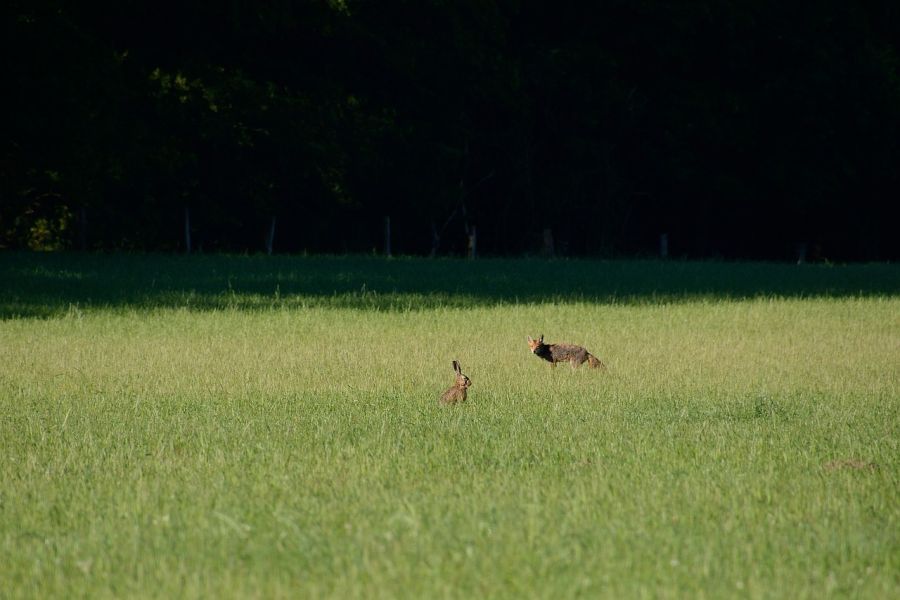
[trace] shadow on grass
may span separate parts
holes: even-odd
[[[199,310],[318,306],[380,310],[411,310],[442,307],[467,307],[514,303],[579,302],[602,303],[656,303],[711,299],[767,297],[844,297],[900,295],[900,266],[888,264],[832,265],[799,265],[770,263],[695,262],[638,260],[624,261],[513,259],[466,260],[409,258],[388,259],[362,256],[332,257],[129,254],[87,254],[0,252],[0,319],[55,316],[72,309],[108,308],[135,309],[186,307]]]

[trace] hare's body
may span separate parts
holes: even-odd
[[[449,388],[440,396],[440,404],[455,404],[465,402],[467,397],[467,388],[472,384],[467,376],[462,374],[460,366],[457,361],[453,361],[453,367],[456,374],[456,379],[454,385]]]
[[[466,401],[467,396],[467,392],[466,388],[454,385],[448,389],[440,396],[440,404],[454,404]]]
[[[591,368],[605,368],[602,362],[590,353],[583,347],[577,345],[560,343],[558,344],[544,344],[542,335],[537,341],[528,336],[528,343],[531,350],[535,355],[551,363],[551,367],[560,362],[569,362],[574,370],[586,361]]]

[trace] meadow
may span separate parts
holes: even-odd
[[[900,269],[895,265],[799,265],[758,263],[554,260],[432,260],[404,258],[32,254],[5,252],[0,257],[0,594],[12,598],[78,597],[603,598],[894,598],[900,591]],[[527,352],[526,335],[583,344],[608,365],[607,371],[550,367]],[[453,379],[451,360],[458,359],[473,382],[466,405],[438,407],[437,398]]]

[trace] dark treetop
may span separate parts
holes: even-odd
[[[479,254],[548,253],[604,256],[657,254],[664,232],[670,256],[826,260],[900,259],[894,204],[900,196],[900,9],[895,1],[678,1],[626,0],[585,3],[515,0],[318,1],[130,2],[101,3],[31,0],[6,3],[3,10],[4,104],[0,153],[0,247],[184,250],[189,237],[194,250],[350,252],[381,250],[388,215],[395,254],[461,254],[476,229]]]

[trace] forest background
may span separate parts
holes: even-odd
[[[477,232],[478,253],[496,256],[552,252],[558,255],[610,257],[658,255],[693,258],[855,261],[900,259],[894,204],[900,193],[900,56],[900,8],[894,2],[658,1],[550,2],[529,0],[252,2],[80,2],[33,0],[6,3],[2,38],[5,109],[0,112],[0,248],[97,250],[353,253],[385,250],[387,218],[395,254],[464,255]]]

